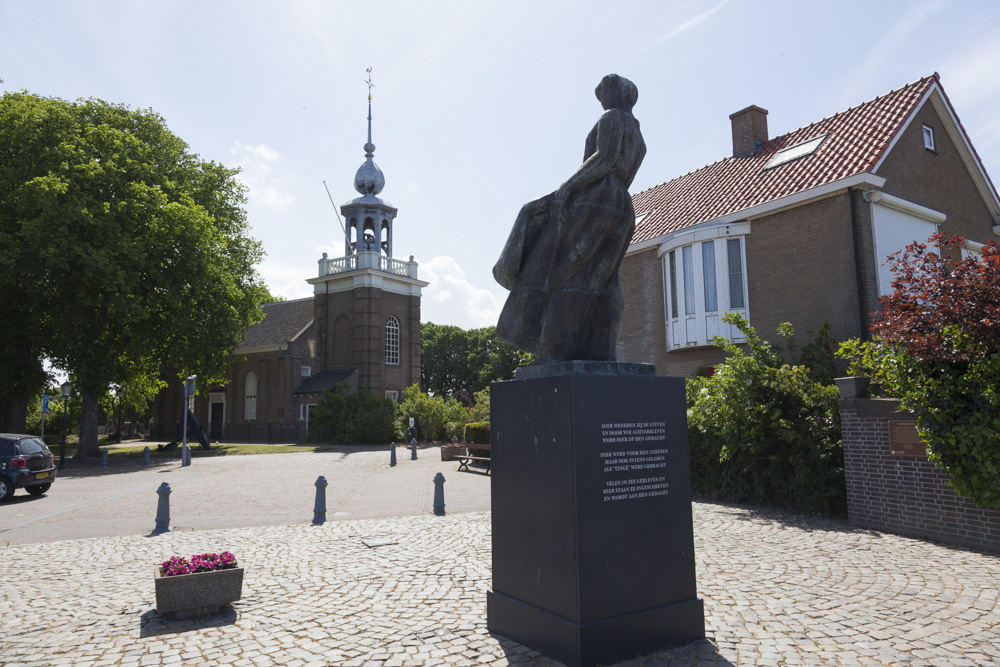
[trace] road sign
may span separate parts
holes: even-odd
[[[42,398],[42,410],[43,414],[47,414],[49,407],[49,395],[43,393]]]

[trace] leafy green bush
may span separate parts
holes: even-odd
[[[415,384],[404,390],[402,399],[397,407],[397,432],[404,432],[409,419],[413,417],[418,439],[425,442],[434,441],[461,435],[461,427],[465,424],[468,411],[460,402],[454,399],[444,399],[438,396],[432,397],[420,391],[419,386]]]
[[[779,347],[762,340],[744,318],[728,313],[722,320],[737,327],[744,336],[750,352],[719,336],[714,341],[730,355],[711,377],[696,377],[687,382],[688,420],[693,490],[707,496],[739,502],[775,503],[810,509],[832,515],[846,514],[846,492],[840,436],[838,391],[835,386],[825,386],[810,379],[807,367],[785,365]],[[782,327],[790,333],[789,324]]]
[[[388,444],[394,437],[395,403],[390,399],[377,397],[367,392],[360,391],[345,395],[340,392],[327,392],[321,400],[313,409],[310,421],[310,427],[306,437],[307,442],[328,442],[338,444]]]
[[[838,354],[851,361],[850,373],[871,377],[884,394],[899,396],[902,408],[912,410],[917,417],[919,433],[927,445],[928,457],[946,472],[955,491],[982,507],[1000,509],[1000,300],[1000,246],[990,240],[978,258],[973,254],[958,262],[965,240],[938,234],[927,244],[912,244],[893,257],[893,292],[881,300],[883,310],[872,329],[876,336],[871,342],[847,341]]]
[[[470,423],[473,422],[490,422],[490,387],[488,386],[484,389],[475,393],[473,399],[474,403],[472,408],[469,410],[466,421]]]
[[[466,443],[483,444],[490,444],[490,422],[474,422],[465,426],[464,440]]]

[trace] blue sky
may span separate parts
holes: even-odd
[[[0,88],[68,99],[92,97],[157,111],[195,153],[230,166],[241,166],[250,191],[248,215],[253,235],[262,241],[268,254],[259,269],[272,291],[288,298],[306,297],[322,251],[341,256],[343,235],[322,184],[326,181],[338,206],[355,197],[353,175],[364,159],[367,106],[366,68],[372,67],[375,158],[387,178],[382,197],[400,210],[394,228],[395,255],[417,257],[421,278],[431,281],[422,300],[424,321],[472,327],[494,324],[506,294],[492,279],[491,270],[521,204],[555,189],[581,163],[584,138],[601,111],[592,91],[602,76],[613,71],[634,80],[640,91],[636,111],[649,151],[632,187],[635,193],[731,154],[730,114],[753,103],[768,109],[770,136],[779,135],[867,100],[936,71],[993,179],[1000,177],[1000,3],[985,1],[870,2],[698,1],[603,2],[502,0],[401,2],[280,1],[0,0]]]

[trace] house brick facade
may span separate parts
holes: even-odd
[[[633,196],[637,229],[620,271],[625,304],[617,352],[620,361],[655,363],[659,374],[689,376],[700,366],[718,364],[724,355],[712,345],[712,335],[721,334],[741,343],[738,333],[720,321],[724,312],[737,312],[746,317],[762,337],[774,341],[780,323],[791,322],[801,343],[828,321],[836,341],[865,336],[887,279],[881,266],[888,255],[915,240],[923,241],[937,230],[981,244],[996,238],[1000,225],[1000,201],[936,74],[803,128],[769,140],[756,135],[756,149],[746,152],[755,127],[766,129],[766,112],[754,106],[732,115],[734,155]],[[925,146],[927,127],[934,138],[933,148]]]

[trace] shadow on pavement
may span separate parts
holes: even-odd
[[[682,664],[694,667],[704,666],[719,667],[737,667],[733,663],[721,656],[716,646],[709,639],[703,639],[684,646],[655,653],[616,663],[607,667],[625,666],[650,664],[655,665],[676,664],[670,659],[677,658],[684,660]],[[516,645],[503,647],[504,653],[510,664],[533,665],[539,667],[555,667],[563,664],[542,655],[528,661],[525,660],[524,646]],[[503,645],[509,642],[505,637],[492,633],[491,637]]]
[[[232,625],[238,620],[239,613],[231,606],[216,613],[184,619],[173,619],[152,609],[142,614],[140,618],[140,638],[198,630],[208,627],[222,627]]]
[[[846,518],[836,518],[802,512],[788,509],[737,504],[706,500],[696,499],[693,502],[714,506],[723,510],[732,510],[726,513],[734,519],[744,521],[752,521],[768,523],[779,523],[787,527],[809,532],[817,531],[867,535],[875,537],[882,536],[881,532],[850,525]]]

